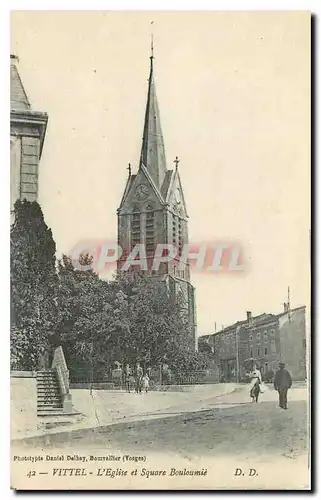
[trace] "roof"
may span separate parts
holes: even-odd
[[[144,124],[142,147],[140,161],[140,168],[143,163],[158,189],[159,191],[163,184],[167,170],[166,163],[165,149],[161,125],[159,109],[156,93],[153,70],[153,55],[150,58],[150,69],[148,90]]]
[[[277,314],[267,313],[263,313],[257,316],[252,317],[251,321],[250,328],[261,326],[265,324],[269,324],[269,323],[277,321],[281,316],[288,314],[287,310]],[[241,326],[247,327],[248,323],[247,319],[246,319],[232,324],[221,330],[210,334],[199,336],[199,340],[202,339],[205,341],[214,336],[224,333],[228,333],[234,331],[238,327],[243,327]],[[305,309],[307,306],[300,306],[296,308],[290,309],[290,313],[301,309]]]
[[[167,170],[161,189],[161,193],[164,199],[166,199],[168,191],[170,184],[171,179],[173,174],[173,170]]]
[[[17,67],[18,58],[12,54],[10,57],[10,109],[13,110],[27,110],[31,108],[29,101],[21,80]]]
[[[48,113],[36,111],[32,109],[17,68],[18,58],[11,54],[10,59],[10,115],[11,133],[16,134],[16,129],[21,130],[21,126],[25,126],[27,124],[35,128],[40,137],[40,158],[41,158],[48,119]]]

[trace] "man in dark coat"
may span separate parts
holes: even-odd
[[[279,406],[284,409],[287,409],[287,390],[291,387],[292,383],[292,379],[290,374],[285,368],[285,363],[279,363],[280,369],[276,372],[274,380],[274,388],[278,391],[279,395]]]

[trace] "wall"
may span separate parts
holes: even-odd
[[[12,372],[10,377],[11,393],[11,439],[18,438],[28,430],[34,429],[37,424],[37,385],[36,372]]]
[[[278,368],[278,363],[280,360],[280,344],[279,327],[278,318],[272,317],[270,321],[253,327],[249,332],[249,348],[250,356],[256,359],[264,374],[271,371],[275,372]]]
[[[14,208],[15,201],[20,198],[20,174],[21,152],[21,138],[19,137],[11,136],[10,141],[10,210],[12,211]]]
[[[279,319],[281,354],[281,359],[286,365],[286,369],[288,369],[292,376],[293,380],[304,380],[306,376],[306,325],[305,308],[301,308],[291,311],[291,322],[287,314],[282,315]]]
[[[29,201],[33,201],[37,200],[38,192],[38,174],[39,152],[40,142],[39,138],[35,137],[24,136],[22,139],[21,162],[21,199],[25,199]]]

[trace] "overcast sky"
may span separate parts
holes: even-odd
[[[59,253],[66,253],[84,240],[115,240],[117,232],[116,210],[120,201],[128,173],[126,169],[129,160],[137,170],[141,144],[149,64],[150,22],[154,19],[155,53],[155,78],[169,169],[176,155],[180,157],[180,170],[189,216],[190,243],[205,241],[237,241],[245,248],[247,272],[216,275],[192,272],[192,281],[196,288],[198,334],[213,332],[215,321],[218,328],[244,318],[248,309],[256,314],[281,311],[290,285],[292,307],[309,303],[309,227],[310,147],[309,14],[289,12],[226,13],[222,12],[185,13],[15,12],[12,16],[11,51],[19,57],[20,74],[33,109],[49,113],[49,123],[40,166],[39,198],[47,223],[52,229]]]

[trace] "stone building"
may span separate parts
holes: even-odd
[[[188,217],[179,170],[179,161],[176,157],[174,169],[169,169],[166,158],[154,77],[154,59],[153,52],[150,58],[150,69],[141,154],[137,173],[133,173],[130,166],[124,193],[117,211],[118,217],[118,242],[123,252],[117,263],[118,270],[124,270],[135,273],[135,266],[126,267],[126,259],[138,244],[144,245],[146,255],[139,258],[145,260],[145,273],[150,276],[164,281],[173,293],[182,292],[189,320],[191,338],[196,345],[196,334],[195,291],[190,280],[190,266],[187,258],[182,259],[182,251],[183,245],[188,243]],[[179,257],[167,262],[162,262],[158,270],[152,269],[152,265],[157,244],[170,244],[177,248]]]
[[[268,376],[271,372],[275,373],[278,368],[278,362],[283,361],[290,372],[294,380],[304,380],[306,376],[306,323],[305,306],[292,309],[284,303],[284,311],[279,314],[263,314],[253,317],[251,312],[247,311],[247,318],[210,335],[201,336],[198,341],[200,351],[213,352],[212,360],[213,368],[216,372],[217,381],[228,382],[245,380],[246,375],[245,360],[253,358],[264,376]]]
[[[38,199],[39,162],[41,157],[45,137],[48,118],[47,113],[35,111],[32,109],[18,71],[18,58],[12,54],[10,57],[10,126],[10,159],[11,163],[10,170],[10,189],[11,199],[10,208],[12,212],[16,199],[25,199],[29,201],[33,201]]]

